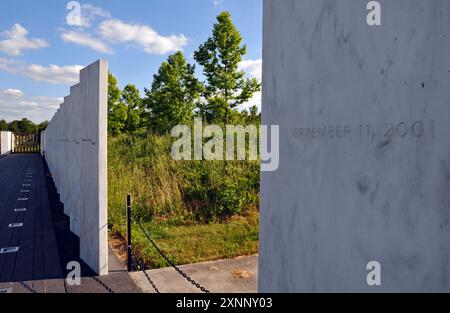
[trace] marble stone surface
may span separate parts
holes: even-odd
[[[13,150],[14,140],[14,135],[12,132],[6,131],[1,131],[0,134],[1,138],[0,139],[0,155],[4,155],[11,154]]]
[[[368,0],[264,0],[263,96],[263,124],[280,126],[280,165],[278,171],[261,173],[261,211],[259,292],[367,292],[396,291],[415,292],[450,291],[450,0],[423,1],[419,0],[381,1],[382,25],[369,27],[366,22]],[[369,286],[366,281],[367,265],[371,260],[381,263],[381,286]]]
[[[70,218],[71,230],[80,237],[80,257],[99,275],[108,275],[108,244],[107,221],[107,89],[108,65],[106,61],[100,60],[81,70],[80,83],[70,88],[70,95],[65,98],[42,136],[43,140],[44,153],[66,213]]]

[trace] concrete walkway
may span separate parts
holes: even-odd
[[[207,289],[214,293],[257,293],[258,269],[258,256],[254,255],[225,260],[221,260],[181,266],[179,268],[188,274],[193,279],[202,285]],[[161,293],[200,293],[201,291],[192,285],[172,268],[163,268],[165,269],[150,270],[146,272],[155,284]],[[136,272],[130,274],[132,278],[140,289],[147,293],[156,293],[142,272]]]
[[[70,232],[69,218],[64,214],[64,207],[60,202],[50,175],[39,154],[15,154],[0,158],[0,249],[5,248],[7,253],[0,253],[0,293],[6,292],[23,293],[77,293],[140,292],[136,285],[111,251],[109,255],[110,264],[110,272],[108,276],[97,277],[79,257],[79,238]],[[66,264],[72,261],[80,262],[81,268],[81,286],[69,286],[64,282],[67,274]]]
[[[38,154],[28,154],[26,155],[11,155],[0,159],[0,248],[17,248],[17,252],[0,254],[0,282],[13,282],[59,278],[62,274],[53,225],[47,194],[42,160]]]

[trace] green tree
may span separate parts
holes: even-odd
[[[114,74],[109,73],[108,78],[108,131],[113,135],[117,135],[123,132],[125,128],[125,124],[127,119],[127,109],[126,105],[122,102],[121,91],[118,86],[117,79],[112,75]]]
[[[47,128],[49,123],[48,121],[45,121],[37,125],[37,128],[38,132],[41,132]]]
[[[21,119],[23,120],[18,120],[14,121],[9,124],[9,131],[10,131],[17,134],[33,134],[38,132],[38,127],[31,121],[26,118]]]
[[[9,127],[7,122],[5,122],[7,121],[3,119],[1,120],[0,121],[0,131],[8,131]]]
[[[122,92],[122,100],[125,105],[127,109],[127,117],[125,123],[124,131],[128,133],[133,133],[139,130],[142,126],[144,118],[144,114],[145,114],[140,93],[136,86],[128,84]]]
[[[221,120],[228,123],[232,111],[242,104],[248,101],[252,97],[255,92],[260,91],[261,87],[257,79],[249,79],[245,78],[245,73],[239,69],[239,64],[247,51],[246,45],[241,45],[242,41],[242,37],[238,30],[233,23],[229,12],[222,12],[217,18],[218,23],[214,24],[212,35],[194,54],[194,58],[203,68],[203,72],[206,77],[206,87],[203,95],[206,101],[199,106],[200,111],[209,121],[214,120]]]
[[[8,130],[16,134],[19,134],[21,132],[20,129],[19,125],[19,121],[15,120],[15,121],[10,122],[8,126]]]
[[[149,121],[150,128],[159,133],[165,133],[171,130],[175,125],[184,124],[192,124],[196,102],[199,98],[202,91],[202,85],[195,76],[195,66],[188,63],[181,51],[169,56],[167,61],[163,62],[157,74],[155,74],[151,90],[146,90],[146,95],[145,104],[150,114]]]
[[[261,122],[261,114],[259,111],[257,106],[255,105],[249,108],[249,122],[253,124],[260,124]]]

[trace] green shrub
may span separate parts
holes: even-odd
[[[206,222],[212,219],[226,218],[238,214],[244,214],[250,209],[259,208],[259,162],[253,161],[174,161],[171,156],[171,147],[174,139],[167,135],[139,134],[141,135],[123,135],[109,138],[108,173],[109,191],[109,218],[110,226],[119,230],[124,221],[126,193],[131,194],[133,202],[133,210],[137,218],[143,221],[158,220],[181,225],[193,222]]]

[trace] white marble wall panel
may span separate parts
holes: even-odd
[[[71,88],[70,95],[64,98],[64,102],[54,116],[46,130],[42,133],[43,151],[59,193],[61,201],[64,205],[65,213],[70,217],[71,229],[80,239],[80,256],[94,271],[101,275],[108,274],[108,244],[107,221],[107,89],[108,65],[106,61],[100,60],[83,69],[80,74],[80,83]]]
[[[259,291],[264,292],[388,292],[450,291],[450,17],[450,0],[412,0],[381,1],[381,26],[369,26],[366,21],[368,0],[264,0],[263,94],[262,111],[264,125],[280,125],[280,164],[277,171],[261,173],[261,199]],[[369,286],[367,265],[371,260],[381,264],[381,285]]]

